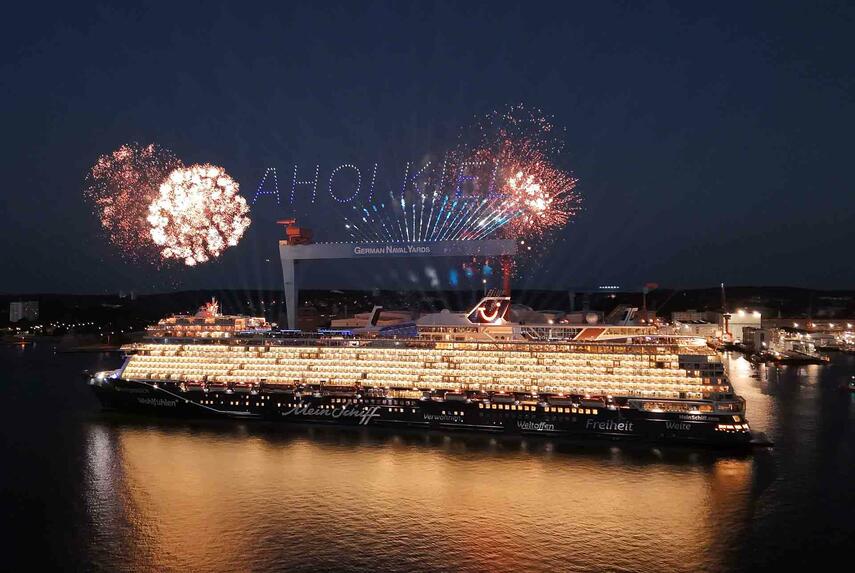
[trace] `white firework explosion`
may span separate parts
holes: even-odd
[[[149,206],[148,219],[152,241],[161,248],[161,256],[165,259],[179,259],[190,267],[220,256],[225,249],[237,244],[250,224],[249,209],[246,200],[238,194],[239,186],[222,168],[208,164],[174,169],[160,186],[159,194]]]

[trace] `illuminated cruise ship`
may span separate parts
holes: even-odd
[[[220,315],[215,302],[204,307],[194,316],[169,317],[149,329],[146,341],[123,347],[128,356],[120,369],[91,376],[88,381],[105,408],[161,415],[255,419],[288,422],[383,426],[573,437],[595,437],[745,446],[752,440],[743,399],[734,394],[718,355],[699,339],[658,335],[653,327],[597,324],[534,324],[509,321],[510,299],[490,295],[466,313],[443,312],[424,316],[412,325],[415,336],[401,337],[389,334],[406,330],[368,330],[360,333],[312,335],[272,331],[264,319]]]

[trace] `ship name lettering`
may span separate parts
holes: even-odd
[[[330,409],[319,408],[308,405],[301,405],[282,412],[282,415],[317,416],[323,416],[335,419],[344,418],[360,418],[360,425],[367,425],[373,418],[381,416],[378,412],[381,406],[373,406],[363,409],[348,407],[341,407]]]
[[[540,422],[520,421],[517,424],[518,428],[524,430],[549,431],[555,431],[555,425],[544,422]]]
[[[429,414],[424,414],[424,419],[428,421],[443,421],[461,423],[464,421],[463,417],[459,416],[444,414],[445,415]]]
[[[148,394],[150,390],[143,388],[129,388],[118,386],[114,387],[114,389],[117,392],[131,393],[140,394]]]
[[[161,398],[137,398],[137,401],[141,404],[153,406],[160,406],[175,407],[177,403],[177,400],[169,400]]]
[[[706,421],[715,420],[716,418],[703,415],[693,414],[684,414],[679,416],[679,418],[684,420],[699,421]]]
[[[673,430],[690,431],[691,425],[687,423],[683,423],[666,421],[665,423],[667,429]]]
[[[586,429],[590,429],[604,431],[608,431],[633,432],[633,422],[608,420],[602,421],[589,418],[586,422]]]

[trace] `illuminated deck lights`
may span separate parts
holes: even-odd
[[[435,346],[419,348],[396,347],[384,348],[362,347],[178,345],[143,344],[134,346],[135,351],[123,373],[124,378],[219,384],[252,384],[262,380],[269,384],[292,386],[302,384],[378,388],[413,388],[467,391],[608,395],[631,397],[706,399],[730,390],[719,364],[710,363],[710,369],[704,372],[675,368],[679,363],[679,354],[594,354],[582,351],[541,353],[525,351],[484,351],[475,346],[468,348]]]

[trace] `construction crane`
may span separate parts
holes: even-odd
[[[276,221],[276,224],[280,224],[285,226],[285,231],[286,239],[289,245],[304,245],[312,243],[313,235],[312,231],[306,228],[302,228],[298,226],[295,218],[290,218]]]
[[[721,286],[721,309],[723,324],[723,329],[722,338],[727,341],[732,341],[732,335],[730,331],[730,319],[732,315],[727,312],[725,284],[722,281]]]

